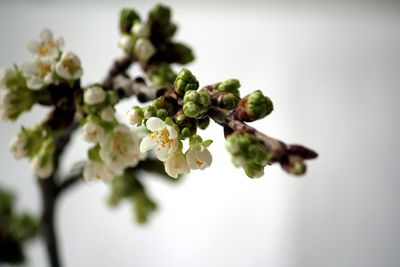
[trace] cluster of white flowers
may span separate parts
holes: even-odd
[[[40,35],[40,40],[32,41],[28,43],[28,50],[32,52],[33,56],[32,60],[22,64],[21,68],[23,76],[27,79],[27,87],[32,90],[39,90],[44,88],[48,85],[59,81],[57,79],[64,79],[68,81],[79,79],[83,74],[80,60],[77,55],[72,52],[62,52],[61,49],[64,44],[63,38],[54,39],[51,31],[45,28]]]
[[[178,131],[173,125],[169,125],[164,121],[156,117],[150,117],[146,123],[146,128],[153,133],[151,133],[143,139],[140,145],[140,151],[145,152],[154,149],[156,155],[159,160],[164,162],[165,170],[170,177],[178,178],[178,175],[188,173],[192,170],[200,169],[203,170],[211,165],[212,161],[212,156],[204,142],[201,141],[192,143],[184,155],[182,149],[182,142],[178,137]]]
[[[83,139],[96,145],[89,151],[89,159],[85,167],[83,174],[84,178],[89,181],[99,179],[106,181],[110,181],[114,176],[121,175],[125,168],[136,166],[140,160],[144,158],[145,154],[140,152],[139,147],[140,143],[140,139],[136,133],[131,131],[127,126],[118,122],[115,117],[115,111],[110,100],[112,96],[107,94],[101,87],[96,85],[85,89],[83,97],[84,105],[88,107],[90,111],[82,128],[81,134]]]
[[[127,52],[133,52],[140,62],[145,63],[156,53],[156,49],[150,40],[150,36],[151,30],[149,23],[136,21],[133,25],[131,30],[131,34],[123,34],[120,38],[119,44],[122,49]]]

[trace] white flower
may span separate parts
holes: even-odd
[[[103,89],[101,87],[97,86],[93,86],[85,90],[84,95],[84,102],[87,104],[92,105],[102,103],[105,99],[105,93]]]
[[[165,170],[168,175],[174,178],[178,178],[178,175],[188,173],[190,172],[190,170],[185,157],[181,151],[179,151],[172,156],[164,163],[165,165]]]
[[[27,141],[26,137],[19,135],[17,135],[11,140],[10,145],[10,149],[16,159],[20,159],[27,156],[28,155],[28,151],[26,149],[26,145]]]
[[[186,157],[187,162],[191,170],[199,169],[203,170],[211,165],[212,161],[212,156],[208,149],[202,145],[200,144],[199,144],[189,148],[185,155]]]
[[[144,23],[136,22],[133,26],[131,30],[131,31],[135,36],[144,38],[148,38],[150,35],[150,26],[148,23]]]
[[[127,111],[128,122],[133,125],[136,125],[140,120],[141,122],[140,110],[133,108]]]
[[[114,128],[112,133],[108,134],[104,140],[100,144],[101,149],[99,153],[102,160],[107,164],[118,170],[124,169],[129,166],[136,166],[141,158],[142,155],[139,149],[139,145],[140,141],[138,137],[135,132],[131,131],[127,126],[121,124]]]
[[[110,182],[114,176],[119,175],[119,173],[115,171],[112,167],[101,162],[93,161],[88,161],[84,167],[83,176],[86,181],[101,180],[108,182]]]
[[[107,122],[112,122],[114,120],[115,116],[115,109],[110,106],[103,109],[102,110],[100,114],[101,119]]]
[[[140,151],[145,152],[155,148],[156,155],[159,160],[164,161],[168,160],[175,152],[179,145],[178,136],[178,132],[172,126],[168,125],[160,119],[156,117],[152,117],[147,120],[146,125],[147,129],[151,131],[152,133],[145,137],[142,141],[140,145]]]
[[[27,46],[30,51],[35,54],[41,57],[44,57],[50,59],[54,59],[59,55],[61,47],[64,45],[64,41],[61,37],[55,40],[53,39],[53,35],[51,31],[47,29],[43,29],[40,35],[40,40],[38,41],[30,41]]]
[[[3,89],[5,89],[7,86],[7,82],[11,79],[15,78],[16,76],[15,70],[11,68],[3,68],[5,69],[0,69],[0,90]]]
[[[36,57],[31,61],[23,63],[22,68],[21,66],[23,76],[27,79],[27,87],[33,90],[37,90],[41,89],[47,85],[51,84],[53,81],[53,66],[51,61],[42,58]]]
[[[146,62],[155,54],[156,50],[153,44],[147,39],[143,38],[140,38],[136,41],[135,46],[135,54],[141,63],[142,62]]]
[[[119,45],[125,52],[131,51],[133,45],[133,41],[131,36],[127,34],[123,34],[120,38],[119,41]]]
[[[104,129],[100,126],[92,122],[88,122],[83,125],[81,134],[83,139],[88,142],[94,142],[92,143],[99,142],[104,139],[105,133]]]
[[[72,52],[64,52],[61,57],[60,61],[56,64],[55,69],[56,73],[61,77],[68,80],[74,80],[79,79],[82,75],[83,73],[80,60],[78,56]]]
[[[52,174],[54,168],[52,160],[50,159],[45,160],[45,157],[41,156],[42,155],[38,155],[34,157],[31,162],[31,167],[35,175],[42,179],[47,178]]]

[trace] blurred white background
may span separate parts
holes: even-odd
[[[164,1],[173,8],[173,18],[181,26],[177,37],[194,47],[198,59],[189,66],[203,85],[233,77],[241,79],[243,95],[255,89],[261,89],[274,100],[275,110],[268,118],[255,124],[260,130],[290,143],[301,143],[316,149],[321,155],[316,161],[310,161],[308,172],[302,179],[286,175],[278,166],[267,168],[265,177],[257,180],[248,179],[242,171],[234,168],[225,150],[221,128],[214,125],[204,134],[216,140],[211,147],[214,158],[213,167],[203,172],[194,172],[179,183],[171,184],[154,177],[144,177],[150,193],[160,203],[160,208],[146,227],[133,223],[132,212],[127,204],[113,211],[105,206],[107,186],[101,182],[88,184],[83,182],[60,201],[57,219],[62,257],[66,266],[195,266],[202,267],[233,266],[299,266],[304,267],[335,266],[400,266],[400,253],[399,164],[400,64],[400,6],[395,3],[347,2],[333,4],[303,1],[295,4],[288,2],[228,2],[204,1],[200,4],[187,1]],[[1,1],[0,6],[0,28],[1,36],[0,67],[22,62],[30,57],[25,48],[26,41],[37,38],[42,28],[49,27],[57,37],[61,35],[66,39],[66,48],[80,55],[85,71],[83,83],[98,81],[103,78],[112,60],[122,53],[117,46],[118,38],[117,23],[120,7],[136,7],[143,15],[154,5],[154,1],[78,1],[74,2],[54,1]],[[15,161],[7,150],[9,141],[22,125],[33,125],[41,120],[45,113],[44,109],[37,108],[14,123],[0,121],[0,183],[17,190],[20,208],[40,212],[40,198],[27,161]],[[41,242],[35,241],[28,247],[30,266],[46,266],[47,262]],[[77,137],[66,158],[65,172],[76,161],[85,157],[85,144]],[[133,102],[129,101],[119,107],[121,115]]]

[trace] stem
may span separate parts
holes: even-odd
[[[54,220],[56,200],[57,200],[57,186],[54,179],[54,176],[52,176],[47,179],[40,179],[39,183],[42,195],[43,212],[42,214],[41,229],[42,237],[44,238],[47,252],[51,267],[57,267],[61,266],[60,259],[58,251],[58,247],[57,238]]]

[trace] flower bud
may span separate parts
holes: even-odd
[[[188,101],[190,102],[186,102],[183,106],[183,108],[184,114],[188,117],[195,118],[201,114],[202,112],[202,111],[201,107],[192,101]]]
[[[40,178],[47,178],[52,174],[54,167],[53,162],[54,144],[53,140],[49,138],[44,141],[43,142],[40,149],[36,155],[33,158],[31,162],[31,167],[36,176]]]
[[[178,73],[178,74],[175,80],[174,85],[175,92],[181,95],[184,95],[186,91],[193,90],[197,90],[199,86],[199,83],[196,78],[188,69],[184,68]]]
[[[226,146],[227,150],[231,153],[232,157],[232,161],[236,167],[243,167],[247,175],[252,178],[257,178],[263,175],[264,171],[264,167],[269,163],[270,159],[270,153],[268,149],[253,135],[245,133],[241,134],[234,133],[226,137]]]
[[[175,62],[182,65],[185,65],[193,61],[195,57],[191,49],[187,46],[181,43],[176,43],[175,45],[174,43],[173,49],[175,56],[176,57],[174,61]]]
[[[142,122],[144,118],[144,114],[142,109],[138,106],[134,106],[132,109],[128,110],[127,114],[128,120],[129,123],[133,125],[139,124],[139,126]]]
[[[150,40],[144,38],[140,38],[136,41],[135,45],[134,50],[136,56],[141,63],[147,63],[150,58],[156,53],[156,49]]]
[[[238,120],[251,122],[262,118],[266,116],[271,113],[273,109],[273,105],[272,101],[259,90],[257,90],[240,100],[236,108],[234,115]]]
[[[149,24],[147,23],[136,21],[133,26],[131,30],[131,33],[135,35],[134,36],[141,38],[149,38],[151,29]]]
[[[218,84],[218,85],[216,89],[219,91],[224,92],[229,92],[239,96],[239,92],[238,89],[240,88],[240,84],[239,80],[235,79],[230,79]]]
[[[121,33],[129,33],[135,21],[140,21],[140,18],[136,12],[132,9],[129,9],[125,8],[121,10],[120,17],[119,25]]]
[[[119,40],[119,46],[127,53],[131,52],[133,47],[134,42],[131,35],[127,34],[122,34],[122,35]]]
[[[198,128],[202,129],[203,130],[204,130],[209,126],[210,122],[210,121],[209,117],[204,118],[200,119],[197,120],[198,124]]]
[[[106,94],[102,88],[98,86],[92,86],[94,87],[90,87],[84,91],[84,102],[89,105],[93,105],[102,103],[105,99]]]
[[[104,121],[109,122],[113,122],[115,118],[115,111],[113,107],[109,106],[101,110],[100,115],[101,119]]]
[[[161,24],[161,25],[165,25],[169,23],[171,17],[171,13],[170,9],[166,6],[161,4],[156,4],[149,13],[149,19],[153,21],[155,21]]]
[[[10,149],[16,159],[20,159],[24,157],[28,156],[29,153],[27,149],[27,136],[23,134],[23,131],[16,136],[14,137],[10,143]]]

